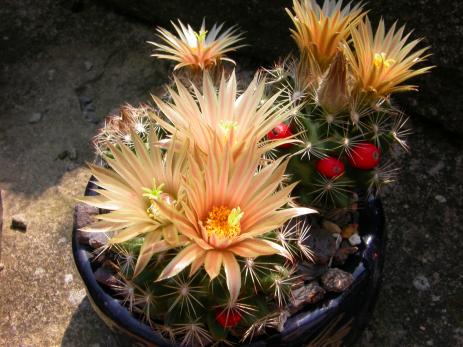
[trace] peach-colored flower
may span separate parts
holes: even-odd
[[[223,75],[217,90],[210,76],[206,71],[203,78],[202,92],[193,86],[194,92],[187,89],[180,81],[176,81],[176,91],[168,89],[174,103],[167,103],[154,96],[155,102],[168,121],[160,117],[155,117],[155,121],[170,134],[175,135],[179,143],[189,140],[191,148],[195,145],[203,154],[207,153],[212,142],[218,139],[223,144],[230,142],[234,156],[249,144],[249,139],[257,138],[261,142],[274,127],[288,119],[293,114],[294,109],[291,103],[276,103],[279,93],[264,100],[265,81],[256,76],[244,92],[240,95],[238,94],[235,72],[227,80]],[[275,147],[283,143],[291,142],[292,139],[271,142],[267,149]]]
[[[215,24],[210,31],[206,30],[204,20],[199,32],[194,31],[190,25],[185,26],[179,19],[178,26],[173,22],[171,22],[178,36],[163,28],[157,28],[158,36],[165,43],[149,42],[157,47],[157,53],[152,55],[158,58],[172,60],[178,62],[174,69],[176,70],[183,67],[202,70],[213,67],[223,60],[229,61],[234,64],[234,61],[226,57],[226,53],[233,51],[243,46],[236,44],[243,39],[241,34],[237,34],[237,30],[234,26],[221,33],[223,24],[219,25]]]
[[[293,201],[290,194],[296,183],[280,188],[288,160],[281,158],[261,169],[261,162],[256,140],[249,140],[252,145],[234,159],[232,155],[232,140],[222,143],[218,138],[210,144],[207,156],[201,156],[194,152],[189,158],[189,172],[185,179],[186,201],[182,204],[183,213],[160,201],[158,202],[159,208],[166,217],[170,218],[181,234],[192,241],[179,252],[161,273],[159,280],[174,276],[191,264],[191,273],[196,272],[202,265],[212,280],[218,276],[222,267],[224,268],[231,301],[235,301],[239,295],[241,284],[241,275],[237,257],[255,257],[277,253],[290,257],[282,246],[275,242],[264,238],[265,234],[279,228],[290,218],[315,212],[309,208],[291,207],[286,206]]]
[[[348,38],[350,28],[356,25],[365,14],[362,10],[362,6],[359,3],[351,8],[350,3],[342,7],[343,0],[325,0],[322,6],[318,5],[316,0],[293,0],[293,11],[286,9],[288,14],[294,23],[295,29],[290,29],[292,36],[296,42],[301,52],[305,50],[309,50],[320,66],[322,72],[328,67],[340,48],[341,43]]]
[[[408,39],[411,33],[404,35],[404,26],[396,31],[396,23],[386,32],[384,21],[381,19],[375,35],[370,22],[367,18],[359,23],[358,27],[352,29],[352,47],[346,44],[345,47],[345,53],[348,59],[352,72],[357,84],[357,88],[362,91],[370,92],[379,97],[388,95],[392,93],[405,91],[416,90],[417,87],[413,85],[404,85],[402,83],[415,76],[423,74],[429,71],[432,67],[425,67],[414,70],[413,67],[417,64],[423,61],[430,55],[426,54],[428,47],[423,48],[413,52],[412,51],[421,40],[419,38],[408,43]]]
[[[103,157],[111,169],[90,165],[91,173],[96,179],[97,191],[100,195],[83,197],[82,201],[92,206],[112,211],[96,217],[99,221],[84,228],[83,231],[98,232],[113,232],[114,236],[110,240],[110,244],[122,243],[144,234],[144,242],[135,269],[137,275],[144,268],[155,251],[165,250],[185,242],[185,238],[179,236],[175,227],[168,219],[164,218],[157,208],[156,201],[161,200],[175,208],[179,207],[182,198],[180,189],[182,180],[186,167],[186,158],[187,146],[178,152],[174,150],[175,140],[164,155],[158,145],[158,140],[153,130],[149,137],[149,150],[134,131],[131,135],[134,146],[134,151],[118,140],[116,146],[109,144],[110,156]],[[152,243],[156,243],[156,247],[152,247]]]

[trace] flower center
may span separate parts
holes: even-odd
[[[170,199],[166,199],[163,195],[166,195],[168,198],[168,195],[164,194],[162,190],[164,184],[156,185],[155,179],[153,179],[153,188],[142,188],[144,192],[142,196],[148,199],[150,204],[146,211],[148,215],[151,219],[155,219],[159,217],[160,213],[156,204],[156,201],[162,199],[168,203],[170,203]]]
[[[198,43],[200,44],[205,41],[208,31],[206,30],[201,30],[198,32],[194,32],[194,34],[196,38]]]
[[[388,68],[396,62],[395,60],[390,58],[388,59],[386,59],[386,53],[382,52],[380,53],[375,53],[374,56],[373,62],[376,67],[379,68],[382,66]]]
[[[228,138],[229,134],[233,128],[233,130],[236,130],[238,126],[238,123],[235,121],[227,121],[224,120],[220,121],[219,125],[221,129],[225,135],[226,138]]]
[[[231,210],[227,207],[223,206],[218,207],[214,206],[208,215],[205,225],[206,230],[209,236],[217,236],[225,238],[233,238],[239,235],[241,231],[240,221],[244,214],[239,207],[235,208]]]

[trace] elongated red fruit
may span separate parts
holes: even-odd
[[[352,167],[359,169],[366,170],[370,170],[374,168],[379,164],[381,157],[380,149],[374,145],[370,143],[361,143],[352,148],[351,155],[349,158],[349,162]]]
[[[319,173],[328,178],[331,178],[336,177],[344,173],[345,169],[345,167],[343,163],[339,160],[333,157],[329,157],[321,159],[316,163],[316,169]]]
[[[267,134],[268,139],[273,140],[284,139],[292,136],[293,134],[290,127],[288,125],[284,123],[280,123],[273,129]],[[292,146],[292,144],[288,143],[287,144],[283,144],[278,147],[284,148],[288,148]]]

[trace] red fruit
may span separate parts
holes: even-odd
[[[352,154],[349,158],[349,162],[352,167],[359,169],[366,170],[370,170],[376,167],[380,163],[381,156],[379,148],[374,145],[370,143],[362,143],[352,148]]]
[[[316,169],[319,173],[328,178],[331,178],[336,177],[340,175],[345,172],[345,167],[343,163],[339,160],[335,158],[331,157],[327,157],[320,160],[316,163]]]
[[[280,123],[271,131],[267,134],[268,138],[271,140],[285,139],[293,135],[291,129],[288,125],[284,123]],[[287,144],[283,144],[278,147],[284,148],[288,148],[292,146],[292,144],[288,143]]]
[[[222,327],[227,328],[235,327],[240,322],[242,318],[241,314],[237,311],[232,309],[226,310],[228,309],[222,310],[218,308],[217,310],[216,308],[216,319]]]

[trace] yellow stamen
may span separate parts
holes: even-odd
[[[217,236],[225,238],[233,238],[239,235],[241,231],[240,222],[244,214],[239,207],[235,208],[231,210],[224,206],[216,207],[215,205],[210,212],[206,221],[205,226],[209,236]]]
[[[238,125],[239,124],[235,121],[229,121],[221,120],[219,124],[220,127],[225,134],[225,135],[227,138],[229,134],[232,129],[235,130],[237,129]]]
[[[201,42],[205,41],[208,31],[209,30],[204,30],[206,31],[194,32],[195,37],[197,38],[197,42],[199,43],[203,43]]]
[[[396,63],[397,62],[393,59],[392,58],[386,59],[386,53],[382,52],[380,53],[375,53],[374,56],[373,62],[376,67],[379,68],[382,66],[388,68],[392,65]]]

